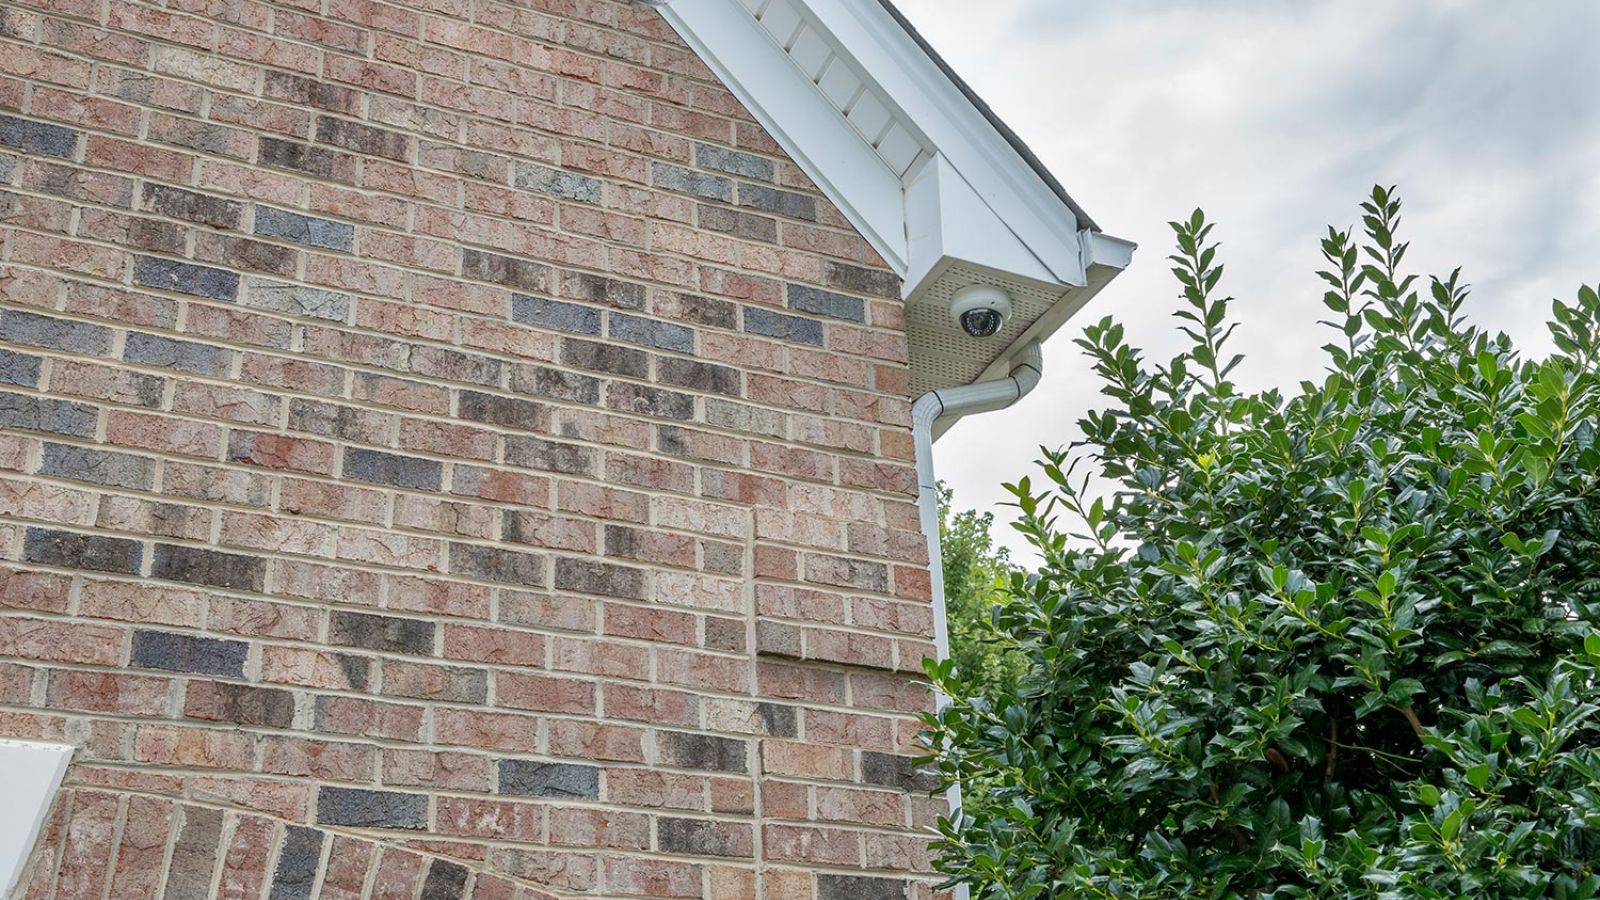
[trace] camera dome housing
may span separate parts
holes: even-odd
[[[952,320],[970,337],[981,339],[991,337],[1000,331],[1012,313],[1012,305],[1009,295],[999,288],[987,285],[975,285],[959,290],[952,299],[950,310]]]

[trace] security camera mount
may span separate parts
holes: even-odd
[[[1012,304],[1009,296],[1005,291],[990,285],[973,285],[956,292],[952,299],[950,310],[952,320],[969,336],[975,338],[988,338],[998,333],[1012,314]]]

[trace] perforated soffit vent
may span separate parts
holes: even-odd
[[[1015,346],[1032,324],[1046,315],[1064,296],[1062,289],[1046,290],[1036,283],[1000,278],[996,274],[956,263],[949,266],[906,307],[906,325],[915,355],[911,381],[912,396],[919,396],[926,391],[971,383],[979,379],[996,358]],[[968,336],[955,325],[949,314],[951,301],[957,291],[975,284],[991,284],[1006,290],[1012,301],[1013,313],[999,333],[989,338],[977,339]]]

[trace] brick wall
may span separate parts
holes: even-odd
[[[6,0],[0,25],[0,736],[71,742],[81,747],[25,890],[30,897],[676,897],[865,900],[930,897],[925,830],[942,807],[909,763],[925,692],[913,681],[932,634],[924,544],[917,530],[904,330],[895,277],[652,10],[607,0]]]

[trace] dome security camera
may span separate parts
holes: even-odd
[[[950,310],[952,318],[968,336],[981,339],[991,337],[999,332],[1012,312],[1011,300],[1006,292],[995,287],[984,285],[976,285],[959,290],[953,297]]]

